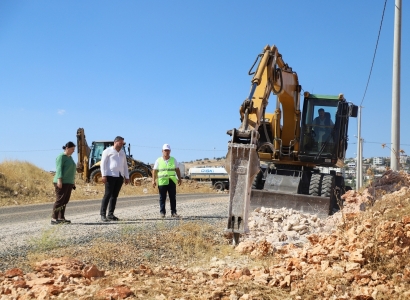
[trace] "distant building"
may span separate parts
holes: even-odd
[[[385,163],[385,159],[382,157],[374,157],[373,160],[373,165],[384,165]]]
[[[355,175],[356,171],[354,170],[345,170],[345,173],[351,175]]]
[[[354,162],[350,162],[346,165],[350,168],[355,168],[356,167],[356,163]]]
[[[402,164],[406,164],[408,159],[408,156],[406,155],[400,155],[400,163]]]

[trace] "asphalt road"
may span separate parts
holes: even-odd
[[[50,218],[52,209],[53,203],[46,203],[44,204],[40,204],[19,206],[1,207],[0,210],[0,219],[2,224],[12,224],[24,222],[44,220]],[[116,209],[123,209],[130,208],[135,209],[136,207],[157,204],[159,205],[159,195],[147,195],[145,196],[138,196],[118,198],[117,202]],[[69,209],[70,215],[74,215],[84,213],[84,211],[88,211],[99,212],[101,203],[101,199],[95,199],[93,200],[71,200],[66,208]],[[203,199],[211,197],[213,198],[226,197],[228,196],[225,194],[177,194],[177,203],[192,202],[199,202]]]

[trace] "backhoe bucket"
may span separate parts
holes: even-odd
[[[239,235],[241,233],[248,233],[248,211],[250,207],[250,200],[252,185],[254,178],[259,171],[259,159],[256,150],[256,145],[250,144],[243,144],[231,143],[228,145],[227,164],[227,171],[230,175],[229,180],[230,180],[229,195],[230,200],[229,207],[229,213],[227,231],[233,232],[235,236]]]
[[[315,214],[319,217],[324,218],[329,215],[330,203],[331,200],[330,197],[325,197],[297,194],[284,193],[272,191],[264,190],[257,190],[253,189],[251,193],[250,208],[254,209],[258,207],[263,207],[279,209],[283,208],[290,209],[303,213]]]

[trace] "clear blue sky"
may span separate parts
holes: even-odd
[[[61,147],[70,140],[76,143],[76,130],[83,126],[88,141],[113,139],[121,134],[130,145],[134,157],[151,164],[161,153],[161,145],[168,142],[177,161],[226,156],[229,137],[225,131],[239,127],[239,106],[248,95],[251,77],[247,74],[256,57],[267,44],[276,45],[285,60],[298,74],[303,90],[319,94],[344,94],[346,99],[356,104],[361,104],[369,74],[378,34],[385,0],[319,0],[191,1],[187,0],[163,1],[32,1],[2,0],[0,4],[0,160],[13,159],[29,161],[46,170],[55,170],[55,157],[62,151]],[[362,135],[365,140],[363,156],[390,156],[390,150],[381,148],[381,143],[391,143],[392,63],[393,57],[394,0],[388,0],[371,81],[363,102]],[[401,105],[401,148],[410,155],[409,117],[410,65],[408,57],[410,50],[410,6],[403,1],[402,24]],[[350,119],[348,158],[356,154],[357,119]],[[275,103],[273,95],[270,102]]]

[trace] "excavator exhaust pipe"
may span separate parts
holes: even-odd
[[[240,234],[247,233],[249,232],[248,223],[248,213],[250,206],[250,200],[252,188],[252,185],[254,178],[259,171],[259,159],[256,150],[256,145],[250,144],[229,143],[228,147],[227,162],[227,171],[230,175],[229,202],[228,222],[226,231],[233,233],[233,243],[238,244]]]

